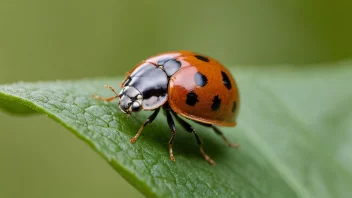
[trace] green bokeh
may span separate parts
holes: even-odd
[[[77,79],[98,76],[110,76],[123,75],[131,67],[148,56],[165,51],[181,49],[191,50],[211,55],[226,64],[242,66],[258,65],[258,69],[265,69],[265,65],[293,64],[297,66],[304,66],[308,63],[329,62],[352,57],[352,11],[352,2],[348,0],[329,1],[325,0],[305,0],[287,1],[271,0],[265,1],[259,0],[241,1],[237,0],[209,1],[164,1],[160,0],[148,1],[93,1],[73,0],[51,1],[37,0],[27,1],[0,0],[0,84],[18,81],[30,81],[64,79]],[[138,197],[142,196],[116,174],[111,167],[87,146],[62,127],[42,116],[34,116],[30,118],[19,118],[0,113],[0,197],[117,197],[121,194]]]

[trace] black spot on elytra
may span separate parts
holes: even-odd
[[[186,104],[191,105],[189,106],[194,106],[198,101],[199,103],[198,96],[192,91],[187,94]]]
[[[231,83],[226,73],[222,71],[221,74],[222,74],[223,84],[224,84],[226,88],[230,90],[232,87]]]
[[[221,100],[218,95],[216,95],[213,100],[213,103],[211,107],[213,112],[214,111],[215,111],[219,109],[221,102]]]
[[[206,85],[208,80],[207,81],[207,77],[199,72],[197,72],[194,76],[194,80],[197,85],[203,87]]]
[[[237,105],[236,101],[234,101],[232,109],[232,112],[235,112],[237,107]]]
[[[205,62],[209,62],[210,60],[206,57],[199,55],[195,55],[196,58],[200,60]]]

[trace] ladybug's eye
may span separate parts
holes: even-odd
[[[135,101],[136,102],[133,102],[129,109],[131,112],[136,112],[140,111],[140,109],[141,107],[139,102]]]

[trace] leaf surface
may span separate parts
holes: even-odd
[[[329,66],[314,67],[310,69],[286,67],[258,70],[258,68],[236,68],[230,69],[238,83],[241,99],[238,127],[232,128],[220,128],[232,142],[241,143],[241,149],[229,148],[219,137],[210,130],[189,121],[193,125],[203,141],[205,150],[216,162],[216,166],[212,167],[203,160],[193,135],[186,132],[178,125],[174,148],[176,163],[170,161],[168,153],[168,141],[171,135],[163,115],[159,114],[158,118],[151,125],[147,126],[135,144],[131,144],[129,140],[135,134],[151,112],[143,112],[128,118],[119,111],[116,101],[109,103],[94,100],[90,95],[112,96],[111,91],[102,87],[106,84],[117,87],[122,78],[107,78],[85,79],[77,81],[68,81],[21,83],[0,86],[0,108],[7,112],[23,115],[38,112],[47,115],[60,123],[87,143],[112,165],[114,169],[145,195],[155,197],[282,197],[352,197],[350,187],[352,183],[352,125],[351,121],[352,117],[352,62],[344,62]]]

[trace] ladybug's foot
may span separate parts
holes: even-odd
[[[239,148],[240,146],[240,144],[231,143],[218,128],[212,125],[212,127],[215,133],[219,135],[220,135],[227,145],[233,148]]]
[[[170,113],[170,111],[166,110],[165,111],[167,117],[167,121],[170,129],[172,133],[172,135],[169,141],[169,152],[170,158],[174,163],[175,161],[175,159],[173,155],[173,151],[172,146],[176,133],[176,131],[174,121]]]
[[[169,151],[170,159],[175,162],[175,159],[173,155],[173,151],[172,146],[176,133],[176,131],[172,131],[173,134],[171,138],[170,137],[169,146]]]
[[[200,145],[200,151],[203,156],[208,163],[213,166],[215,165],[215,162],[205,153],[201,144]]]
[[[175,159],[173,155],[172,144],[169,144],[169,152],[171,161],[175,162]]]
[[[232,143],[225,140],[225,141],[228,145],[229,146],[233,148],[240,148],[240,144]]]
[[[130,140],[131,143],[135,143],[135,142],[138,138],[143,130],[144,126],[147,126],[145,125],[149,124],[148,119],[141,127],[135,136],[132,138]]]
[[[240,146],[240,144],[232,143],[229,141],[228,140],[222,133],[221,135],[222,139],[224,140],[227,145],[233,148],[239,148]]]
[[[136,136],[130,139],[130,141],[131,143],[135,143],[136,139],[137,141],[138,135],[136,138]]]

